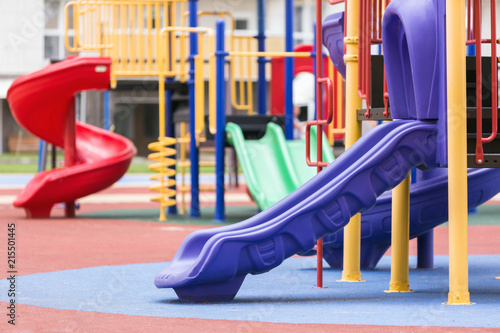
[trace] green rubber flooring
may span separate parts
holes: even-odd
[[[201,218],[190,218],[189,213],[181,215],[169,215],[164,223],[195,225],[220,225],[231,224],[242,221],[251,217],[258,213],[258,208],[255,206],[228,206],[225,211],[226,213],[226,222],[222,223],[213,220],[215,212],[214,207],[204,207],[200,209],[201,214]],[[79,218],[112,219],[152,222],[158,222],[159,213],[159,209],[121,209],[119,210],[106,210],[88,213],[78,214]]]
[[[228,206],[226,209],[226,223],[215,222],[213,219],[214,215],[214,207],[205,207],[201,209],[201,218],[190,218],[188,213],[182,215],[168,216],[166,223],[194,225],[219,225],[230,224],[242,221],[249,218],[258,213],[258,208],[255,206]],[[158,221],[159,209],[122,209],[120,210],[106,210],[89,213],[78,214],[78,217],[83,218],[108,219],[115,219],[139,221],[154,222]],[[500,205],[483,205],[477,209],[477,213],[469,214],[469,225],[500,225]]]

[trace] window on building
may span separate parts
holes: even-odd
[[[248,20],[246,19],[235,19],[235,30],[247,30],[248,28]]]
[[[302,44],[313,44],[313,40],[314,36],[313,31],[313,27],[315,20],[315,4],[313,1],[303,0],[295,1],[294,10],[294,41],[295,45]]]
[[[65,49],[65,23],[64,6],[68,0],[45,0],[45,5],[44,9],[45,15],[44,46],[44,57],[47,59],[63,59],[67,56],[72,54]],[[73,24],[73,18],[72,7],[69,7],[68,18],[69,35],[70,45],[72,45],[74,31],[72,30]]]
[[[304,7],[301,5],[296,5],[294,9],[294,32],[303,32],[304,27],[303,26],[303,17]]]

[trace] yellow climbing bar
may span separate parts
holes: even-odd
[[[177,13],[179,9],[183,9],[187,0],[75,0],[67,3],[65,7],[65,46],[71,52],[97,52],[99,56],[112,58],[111,75],[111,86],[115,88],[117,77],[158,77],[157,58],[160,35],[159,31],[166,27],[174,27],[178,25]],[[172,42],[172,57],[176,62],[179,54],[184,48],[177,48],[176,43]],[[73,43],[69,33],[70,29],[74,30]],[[180,57],[181,65],[185,65],[185,57]],[[177,75],[185,75],[183,71],[178,71]],[[68,18],[72,9],[72,20]],[[73,22],[73,27],[68,26],[71,21]]]
[[[175,44],[174,38],[176,33],[197,33],[204,34],[211,33],[211,29],[203,28],[173,27],[166,27],[161,29],[157,38],[158,63],[157,67],[159,87],[159,136],[158,141],[148,145],[149,149],[156,152],[151,154],[147,157],[157,162],[150,165],[150,169],[159,173],[149,176],[151,180],[159,181],[161,183],[150,187],[150,189],[161,193],[150,200],[160,202],[161,206],[159,221],[166,221],[165,208],[176,204],[176,200],[172,198],[177,194],[173,188],[175,184],[175,169],[171,168],[175,165],[175,159],[176,151],[173,147],[176,143],[176,139],[166,137],[165,128],[166,124],[165,117],[165,78],[176,76],[189,69],[179,68],[176,61],[167,55],[173,50],[172,45]],[[202,56],[195,56],[195,88],[200,97],[204,95],[203,60]],[[199,120],[204,118],[204,98],[197,98],[195,123],[197,127],[197,138],[203,129],[204,122]]]

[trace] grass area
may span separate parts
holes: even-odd
[[[473,214],[469,214],[468,221],[469,225],[500,225],[500,205],[483,205],[477,208],[477,212]]]
[[[36,173],[37,171],[37,165],[33,164],[0,164],[0,173]]]

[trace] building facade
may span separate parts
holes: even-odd
[[[18,126],[11,113],[6,99],[7,89],[16,77],[41,69],[52,61],[61,60],[71,54],[65,49],[64,36],[65,32],[64,9],[67,0],[26,0],[20,1],[0,0],[0,85],[0,154],[25,149],[19,144],[18,139],[27,141],[31,135]],[[112,129],[119,133],[128,137],[137,145],[140,156],[147,154],[147,143],[157,140],[158,97],[157,92],[157,83],[153,80],[136,80],[128,84],[119,84],[119,89],[110,91],[110,108]],[[229,11],[235,18],[235,35],[255,36],[257,32],[257,1],[233,0],[199,0],[199,10],[208,11]],[[284,0],[266,0],[266,31],[268,49],[274,51],[284,51],[285,5]],[[313,23],[315,19],[315,0],[296,0],[294,4],[294,36],[295,44],[312,43],[313,37]],[[104,127],[104,100],[102,92],[85,92],[78,98],[77,116],[80,121]],[[214,27],[215,18],[207,17],[200,19],[200,26]],[[177,96],[175,106],[185,111],[187,103],[184,96]],[[343,5],[331,6],[324,0],[325,13],[342,10]],[[69,30],[71,44],[73,31]],[[73,24],[70,19],[69,28]]]

